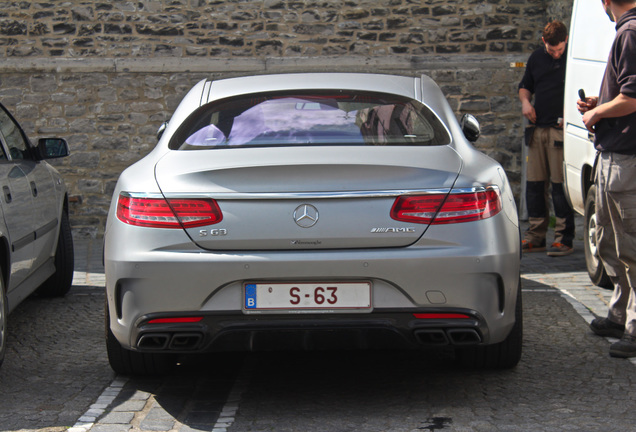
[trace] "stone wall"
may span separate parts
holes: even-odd
[[[561,19],[569,23],[570,1],[518,0],[423,0],[321,0],[206,0],[4,2],[0,15],[0,99],[14,113],[32,139],[45,136],[63,136],[70,142],[72,156],[55,163],[69,185],[72,198],[71,221],[77,234],[101,236],[112,190],[120,171],[143,156],[154,146],[157,127],[168,118],[186,91],[202,78],[303,71],[349,71],[432,76],[440,85],[459,116],[467,111],[477,116],[484,131],[476,146],[502,163],[518,191],[521,175],[521,118],[516,87],[524,68],[517,67],[540,44],[540,31],[548,19]]]

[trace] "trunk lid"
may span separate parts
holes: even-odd
[[[223,214],[223,220],[215,225],[187,229],[188,235],[200,247],[211,250],[277,250],[403,247],[418,241],[428,225],[395,221],[391,218],[390,211],[397,196],[418,191],[449,191],[461,170],[461,157],[450,146],[421,147],[335,147],[243,148],[169,152],[156,164],[156,180],[166,198],[210,197],[216,200]]]

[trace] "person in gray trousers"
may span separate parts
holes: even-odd
[[[599,255],[615,288],[610,304],[607,318],[595,318],[590,325],[593,332],[602,336],[613,336],[621,339],[610,346],[610,355],[623,358],[636,357],[636,0],[602,0],[605,11],[611,20],[616,23],[617,34],[613,43],[598,97],[588,97],[577,102],[579,110],[583,115],[583,122],[589,131],[595,133],[595,146],[598,152],[596,176],[597,193],[596,197],[597,241]]]

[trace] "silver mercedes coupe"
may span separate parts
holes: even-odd
[[[252,76],[199,82],[187,94],[161,132],[156,148],[121,174],[114,193],[105,233],[105,267],[107,284],[106,343],[110,364],[117,373],[139,375],[166,373],[182,353],[302,349],[447,349],[462,363],[473,367],[510,368],[519,363],[522,347],[519,222],[512,191],[503,168],[471,145],[480,135],[476,118],[465,114],[459,122],[440,89],[430,78],[371,74],[311,73]]]

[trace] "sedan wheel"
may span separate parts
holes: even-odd
[[[55,257],[55,273],[40,286],[38,293],[46,297],[61,297],[67,294],[72,285],[74,266],[74,252],[71,228],[67,214],[63,212],[61,221],[59,234]]]

